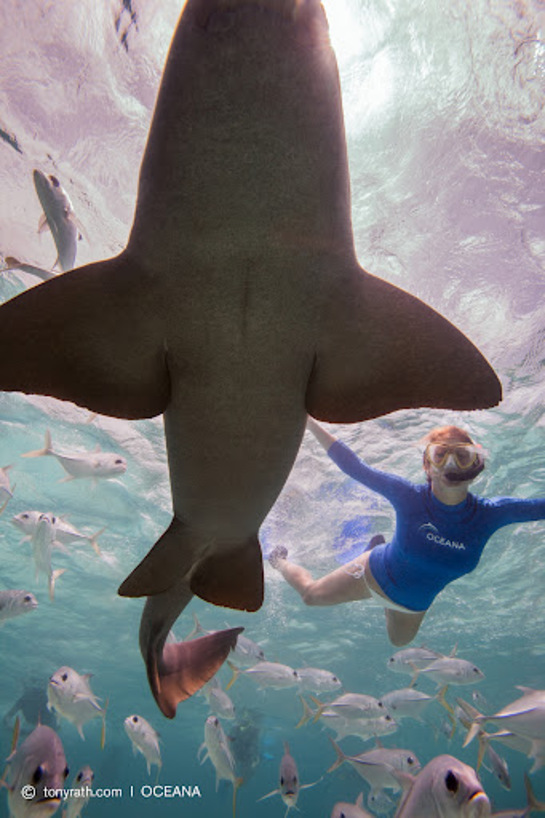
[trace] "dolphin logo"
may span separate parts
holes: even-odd
[[[186,643],[164,645],[168,631],[194,593],[217,605],[255,611],[263,602],[263,566],[257,533],[289,474],[303,436],[307,413],[321,420],[351,423],[408,407],[481,408],[498,404],[502,389],[490,365],[466,337],[441,316],[409,294],[365,272],[356,260],[351,222],[348,167],[338,72],[320,0],[187,0],[166,63],[141,168],[135,216],[127,247],[119,256],[83,267],[39,285],[0,307],[0,345],[11,352],[0,359],[0,389],[52,395],[122,419],[164,415],[174,514],[170,527],[120,588],[122,596],[147,596],[139,637],[153,693],[165,715],[174,716],[176,705],[212,676],[236,640],[238,629]]]

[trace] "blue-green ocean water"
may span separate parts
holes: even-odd
[[[489,452],[488,467],[474,487],[480,494],[537,497],[545,495],[543,391],[545,216],[544,176],[545,8],[540,0],[372,0],[329,0],[327,6],[341,74],[352,181],[354,226],[359,257],[364,267],[421,297],[462,328],[492,361],[504,384],[505,399],[497,410],[464,414],[429,411],[402,412],[358,426],[331,428],[369,462],[417,481],[421,478],[419,439],[433,425],[451,422],[463,425]],[[32,682],[42,686],[61,664],[93,674],[92,688],[108,705],[106,747],[101,752],[99,719],[85,726],[85,743],[67,721],[58,727],[72,773],[87,762],[94,770],[96,787],[123,789],[121,797],[91,801],[84,816],[230,816],[232,787],[224,781],[217,790],[212,765],[196,761],[208,708],[202,695],[181,704],[175,721],[163,719],[149,692],[136,640],[142,602],[116,597],[118,584],[163,531],[170,518],[170,500],[161,421],[125,422],[100,417],[90,421],[86,411],[51,400],[0,394],[0,467],[9,464],[14,495],[0,519],[0,588],[26,588],[38,596],[39,609],[0,628],[0,717]],[[22,153],[0,141],[0,253],[50,267],[56,254],[50,236],[37,234],[40,207],[32,183],[33,167],[58,175],[86,232],[78,250],[78,264],[112,255],[124,245],[131,222],[139,164],[163,61],[179,11],[179,0],[128,3],[60,0],[5,0],[0,6],[0,128],[15,136]],[[477,686],[491,712],[518,697],[517,685],[545,688],[545,524],[537,523],[503,529],[489,542],[477,571],[449,586],[432,606],[416,643],[473,660],[487,677]],[[174,628],[179,639],[191,631],[193,612],[207,629],[240,624],[272,661],[329,668],[341,678],[345,690],[380,695],[409,681],[385,668],[391,653],[379,607],[361,602],[327,609],[307,609],[275,572],[266,567],[266,601],[260,613],[244,615],[193,601]],[[335,800],[354,800],[367,786],[348,765],[326,776],[335,756],[326,730],[315,724],[296,729],[302,708],[296,689],[259,691],[249,678],[240,678],[230,690],[240,719],[246,714],[259,729],[255,745],[243,748],[260,763],[252,769],[239,758],[238,818],[280,816],[286,811],[278,796],[257,804],[257,799],[275,788],[283,742],[288,741],[303,783],[324,779],[299,795],[298,806],[303,816],[329,816]],[[292,555],[318,574],[336,567],[334,546],[346,521],[366,517],[370,532],[392,532],[393,514],[388,504],[343,476],[310,438],[306,436],[292,474],[262,530],[266,545],[286,544]],[[89,534],[101,529],[102,561],[86,546],[55,555],[55,567],[66,568],[51,604],[43,579],[36,581],[30,553],[9,518],[27,509],[55,512]],[[42,446],[46,428],[62,451],[115,450],[128,459],[127,473],[114,482],[62,482],[63,470],[54,458],[24,460],[19,455]],[[412,749],[423,763],[444,751],[474,765],[477,747],[462,748],[462,732],[450,740],[444,731],[445,711],[433,702],[421,723],[406,721],[383,744]],[[140,787],[154,783],[141,756],[134,757],[122,722],[132,712],[146,717],[162,735],[161,785],[198,787],[201,797],[145,798]],[[512,750],[498,748],[509,764],[513,785],[508,793],[486,769],[481,770],[483,785],[497,809],[526,804],[522,776],[532,763]],[[25,273],[5,272],[0,279],[0,299],[5,300],[37,282]],[[12,725],[0,725],[0,757],[8,756]],[[359,752],[373,745],[349,738],[341,743],[347,752]],[[545,771],[531,776],[537,795],[545,800]],[[0,791],[0,816],[7,816],[6,795]],[[451,689],[448,698],[470,694],[468,689]],[[422,679],[418,687],[432,693],[435,685]],[[219,676],[225,684],[232,674],[224,667]]]

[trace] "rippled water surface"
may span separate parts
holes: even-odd
[[[474,487],[482,495],[545,496],[543,392],[543,293],[545,246],[544,126],[545,76],[545,6],[541,0],[422,0],[328,0],[327,7],[341,75],[352,182],[354,226],[359,260],[367,269],[423,298],[465,331],[493,363],[504,385],[505,399],[498,409],[473,413],[401,412],[361,425],[331,428],[369,462],[417,481],[422,478],[418,441],[432,425],[450,422],[464,426],[489,452],[487,468]],[[182,705],[173,723],[162,718],[149,693],[136,641],[141,603],[116,597],[118,584],[161,533],[170,519],[170,498],[161,421],[120,422],[48,399],[0,394],[0,466],[9,465],[14,494],[0,520],[0,587],[31,589],[40,600],[38,610],[0,628],[0,713],[7,712],[27,686],[42,687],[61,664],[92,674],[92,689],[108,704],[106,746],[101,752],[99,719],[87,725],[85,743],[66,721],[59,729],[72,772],[87,762],[94,768],[97,787],[122,787],[122,797],[91,801],[85,816],[230,815],[232,786],[223,782],[217,790],[211,763],[197,763],[208,705],[200,695]],[[179,2],[5,1],[0,5],[0,254],[50,268],[56,259],[50,234],[36,232],[41,210],[31,179],[34,167],[58,176],[69,194],[82,227],[78,264],[113,255],[124,246],[132,219],[138,171],[162,65],[179,11]],[[486,701],[475,705],[489,713],[519,696],[516,684],[545,689],[545,526],[542,522],[505,528],[490,540],[477,571],[449,586],[435,602],[422,627],[419,644],[474,661],[486,676],[477,689]],[[191,632],[193,612],[207,629],[242,624],[270,659],[297,667],[308,665],[334,670],[347,690],[380,695],[409,681],[385,668],[393,649],[387,641],[381,609],[362,602],[322,610],[306,608],[278,575],[266,567],[266,601],[259,614],[243,615],[193,601],[175,627],[179,638]],[[236,803],[238,817],[283,815],[285,808],[277,795],[257,804],[257,799],[275,788],[283,741],[288,741],[304,784],[325,777],[298,798],[302,816],[328,816],[336,800],[354,801],[365,785],[348,764],[325,776],[335,756],[326,731],[314,723],[295,730],[303,709],[296,690],[259,691],[250,679],[240,678],[230,690],[240,722],[254,725],[238,742],[240,776],[245,777]],[[262,529],[265,546],[284,543],[292,555],[318,574],[336,566],[337,545],[346,521],[357,521],[366,532],[391,534],[394,514],[387,503],[343,476],[307,435],[287,485]],[[101,559],[86,545],[56,555],[56,566],[66,568],[51,605],[42,579],[36,582],[29,549],[9,519],[28,508],[54,512],[89,534],[100,530]],[[128,459],[127,473],[113,482],[62,482],[63,470],[54,458],[21,459],[20,454],[42,447],[46,429],[62,451],[116,451]],[[447,737],[444,708],[433,702],[421,722],[405,722],[383,744],[413,749],[423,763],[443,751],[475,765],[476,747],[462,748],[463,733]],[[145,798],[140,787],[154,783],[141,756],[133,757],[122,723],[129,713],[140,713],[161,732],[163,763],[159,784],[197,786],[201,797]],[[525,805],[523,774],[532,764],[521,754],[501,748],[512,772],[510,793],[483,767],[481,779],[496,809]],[[24,272],[5,271],[0,279],[0,296],[4,301],[37,281]],[[12,721],[0,729],[0,753],[9,755]],[[545,772],[531,775],[536,794],[545,800]],[[347,753],[366,749],[357,739],[345,740]],[[435,685],[423,679],[417,687],[433,694]],[[6,798],[0,791],[0,815],[7,815]],[[232,674],[224,667],[219,676],[225,684]]]

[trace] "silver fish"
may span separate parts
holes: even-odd
[[[389,658],[387,664],[387,668],[394,672],[408,674],[414,677],[415,669],[419,670],[427,666],[437,659],[444,658],[444,654],[438,653],[423,647],[419,648],[412,647],[403,649],[398,651]]]
[[[168,56],[141,165],[134,219],[126,248],[118,255],[40,284],[0,306],[0,349],[0,388],[67,399],[96,412],[134,419],[164,414],[174,516],[168,529],[118,590],[125,597],[146,596],[140,642],[152,691],[164,713],[173,717],[176,705],[212,677],[225,658],[226,643],[209,636],[202,651],[192,642],[166,647],[167,632],[194,594],[216,605],[254,611],[262,605],[265,581],[258,531],[285,484],[300,447],[308,414],[329,422],[356,422],[410,407],[483,408],[499,403],[502,388],[490,365],[461,332],[419,300],[364,271],[356,258],[351,218],[349,170],[338,69],[321,0],[189,0],[184,5]]]
[[[413,688],[409,687],[391,691],[383,695],[379,700],[384,706],[394,717],[398,721],[407,718],[420,720],[424,709],[436,698]]]
[[[213,714],[206,719],[204,731],[204,742],[199,751],[199,756],[204,749],[205,753],[201,760],[201,765],[205,760],[209,759],[213,765],[216,773],[216,790],[220,780],[229,780],[233,786],[233,794],[232,809],[234,818],[236,810],[236,797],[238,788],[242,783],[242,779],[236,776],[234,757],[229,746],[229,742],[218,718]]]
[[[503,787],[507,790],[511,790],[511,781],[507,762],[492,748],[489,742],[486,742],[484,753],[484,765],[489,771],[493,773]]]
[[[132,744],[133,752],[140,752],[144,757],[146,761],[148,775],[151,774],[151,765],[156,765],[159,771],[162,765],[161,754],[159,744],[159,735],[149,722],[141,716],[134,714],[125,718],[124,723],[124,728]]]
[[[342,684],[338,677],[329,671],[317,668],[307,667],[302,668],[297,668],[296,672],[299,678],[300,690],[309,691],[316,693],[331,692],[340,688]]]
[[[64,272],[73,269],[75,263],[79,233],[79,229],[72,204],[66,192],[55,175],[46,175],[38,170],[34,170],[33,177],[35,188],[43,209],[43,214],[39,223],[39,233],[50,228],[57,250],[57,258],[53,266],[58,266]]]
[[[404,773],[392,771],[404,788],[405,792],[394,818],[450,818],[488,818],[490,814],[490,803],[474,770],[451,755],[440,755],[433,759],[413,778]]]
[[[0,627],[8,620],[34,610],[38,605],[36,598],[32,593],[22,590],[2,590],[0,593]]]
[[[8,806],[11,818],[47,818],[56,812],[61,802],[60,792],[69,772],[62,743],[56,732],[48,726],[38,725],[18,748],[13,751],[7,760],[6,784],[8,791]],[[31,798],[26,799],[22,793],[33,794]],[[45,791],[55,794],[45,796]]]
[[[234,675],[226,687],[227,691],[234,683],[239,675],[244,675],[256,682],[259,687],[263,687],[277,689],[281,689],[294,686],[299,684],[299,677],[296,671],[292,668],[286,665],[279,663],[262,661],[257,663],[251,667],[246,669],[239,669],[229,663]]]
[[[0,506],[0,514],[4,511],[9,501],[13,497],[13,492],[8,473],[12,466],[8,465],[0,468],[0,497],[3,501]]]
[[[266,799],[276,794],[279,794],[287,808],[285,813],[285,817],[291,809],[295,809],[298,799],[300,790],[315,786],[321,779],[310,784],[301,785],[299,777],[298,768],[294,758],[291,754],[288,743],[284,741],[284,753],[281,759],[279,770],[279,787],[257,800],[260,801]]]
[[[55,515],[51,512],[45,512],[50,517],[54,532],[54,547],[59,547],[71,544],[77,544],[88,543],[99,557],[101,554],[97,539],[103,533],[104,529],[101,529],[90,536],[79,531],[66,520],[61,517]],[[29,510],[20,513],[11,518],[11,522],[21,531],[25,534],[23,541],[31,538],[37,527],[40,519],[44,513],[36,510]]]
[[[417,675],[425,675],[432,679],[440,686],[449,684],[462,685],[476,683],[482,681],[485,677],[481,670],[469,661],[451,656],[453,657],[443,657],[434,661],[417,671]]]
[[[233,720],[236,716],[234,703],[221,685],[218,678],[214,677],[202,688],[202,692],[206,699],[210,710],[218,717],[229,720]]]
[[[103,452],[99,450],[80,454],[62,454],[54,451],[52,447],[51,431],[47,430],[45,436],[45,444],[43,449],[27,452],[21,456],[29,458],[48,456],[54,456],[69,475],[63,481],[88,478],[99,479],[108,479],[124,473],[127,467],[126,460],[119,454]]]
[[[360,793],[355,802],[356,803],[338,802],[334,805],[330,818],[374,818],[370,813],[363,809],[363,793]]]
[[[419,760],[413,752],[406,749],[378,747],[355,756],[350,756],[344,753],[334,740],[330,739],[337,755],[337,759],[329,769],[328,773],[333,771],[347,761],[363,779],[367,781],[371,788],[371,792],[375,793],[381,790],[389,789],[397,791],[402,787],[396,777],[392,774],[392,770],[413,774],[417,773],[421,767]]]
[[[84,740],[83,725],[94,718],[101,718],[103,722],[101,745],[104,746],[106,708],[101,707],[97,698],[91,689],[89,681],[91,674],[82,675],[69,666],[62,666],[51,677],[48,684],[48,707],[73,724],[77,729],[80,736]]]
[[[473,721],[464,743],[465,747],[478,733],[481,725],[490,722],[512,732],[529,739],[541,741],[545,740],[545,690],[536,690],[521,686],[517,686],[519,690],[523,691],[524,695],[503,708],[494,715],[486,716],[474,710],[473,715]],[[463,707],[468,704],[459,698],[458,703]]]
[[[82,811],[88,803],[91,798],[91,794],[94,781],[94,773],[90,766],[86,765],[77,772],[71,783],[69,790],[70,794],[65,800],[63,814],[62,818],[80,818]]]
[[[63,574],[66,569],[52,569],[52,555],[55,539],[53,524],[50,516],[46,514],[42,514],[39,519],[35,530],[30,540],[32,549],[32,553],[35,565],[36,575],[43,574],[47,577],[49,593],[49,597],[53,602],[54,596],[56,580]]]

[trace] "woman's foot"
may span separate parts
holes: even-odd
[[[271,552],[268,558],[269,562],[273,568],[277,569],[279,560],[285,560],[288,555],[288,551],[286,547],[282,546],[276,546]]]

